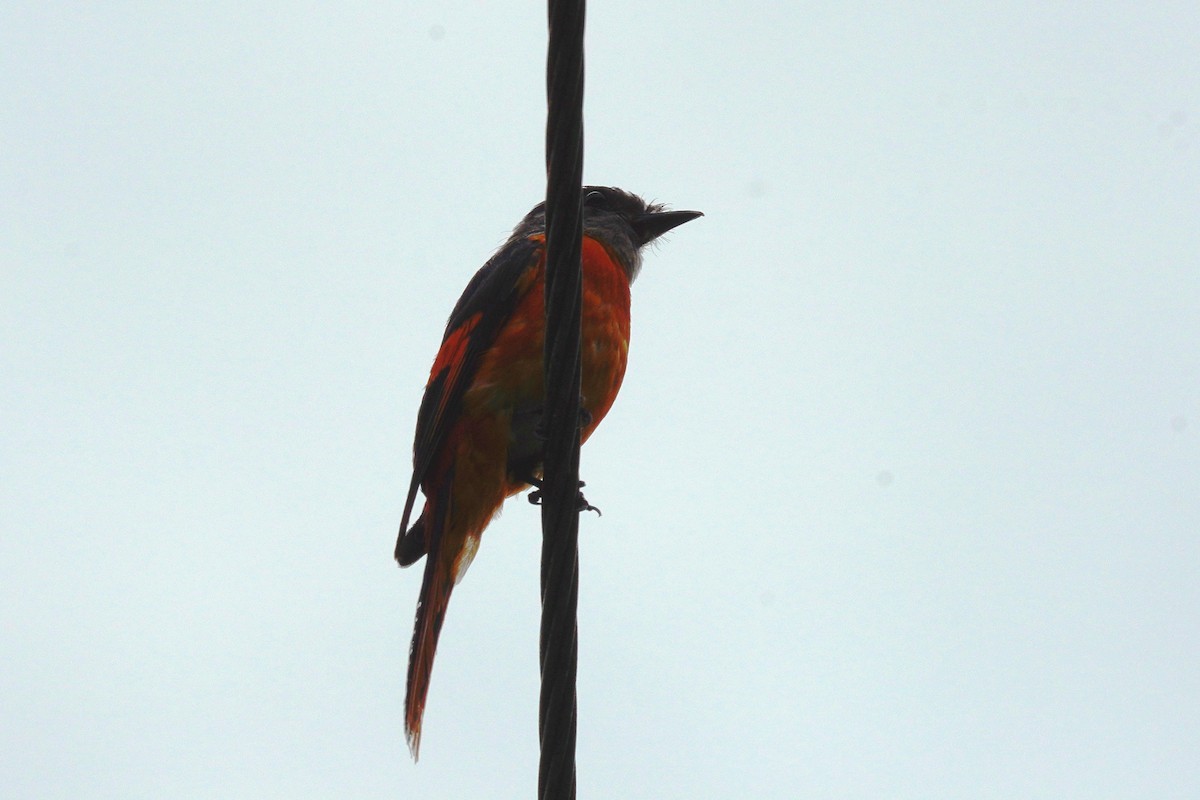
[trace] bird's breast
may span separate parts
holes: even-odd
[[[584,432],[585,439],[609,410],[619,390],[626,368],[630,336],[630,287],[627,272],[602,243],[590,236],[583,239],[583,299],[581,317],[582,394],[584,405],[592,416],[591,424]]]
[[[626,273],[620,264],[598,240],[584,236],[582,252],[581,371],[581,393],[584,406],[591,416],[591,423],[584,432],[585,439],[609,410],[620,387],[626,367],[630,330],[630,292]],[[543,369],[544,325],[544,254],[530,269],[534,273],[523,277],[529,284],[510,317],[482,359],[475,378],[464,399],[469,415],[473,410],[511,416],[533,413],[539,414],[544,395]]]

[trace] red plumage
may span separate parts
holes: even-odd
[[[405,711],[407,739],[414,758],[418,755],[423,713],[440,629],[454,584],[461,579],[477,550],[482,532],[506,499],[540,478],[542,441],[536,432],[544,399],[543,376],[545,234],[543,206],[537,206],[528,214],[507,242],[472,279],[450,316],[441,346],[432,367],[418,415],[414,447],[414,468],[394,556],[403,567],[428,554],[410,651]],[[640,266],[640,248],[666,231],[700,215],[696,212],[664,210],[616,188],[584,187],[583,302],[581,319],[582,407],[586,413],[580,439],[585,442],[613,404],[625,372],[630,330],[630,285]],[[427,499],[415,524],[407,528],[418,487]]]

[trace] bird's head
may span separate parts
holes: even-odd
[[[583,186],[582,195],[584,233],[602,242],[625,267],[631,283],[641,268],[641,249],[675,227],[702,216],[702,212],[686,210],[668,210],[662,204],[648,203],[636,195],[615,187]],[[541,233],[545,231],[545,204],[540,202],[526,217],[518,228],[518,232]]]

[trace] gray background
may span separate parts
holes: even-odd
[[[847,5],[594,2],[589,13],[586,178],[706,213],[653,251],[634,290],[634,335],[626,388],[582,459],[589,497],[605,514],[582,518],[579,796],[643,798],[1191,798],[1200,795],[1200,445],[1200,15],[1192,4]],[[448,312],[468,278],[542,193],[544,10],[539,3],[256,4],[5,3],[0,11],[0,399],[0,696],[0,794],[15,798],[533,797],[536,778],[538,512],[519,499],[488,529],[478,559],[453,598],[437,658],[420,765],[410,763],[402,737],[403,672],[420,573],[391,563],[418,400]]]

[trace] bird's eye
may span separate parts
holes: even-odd
[[[606,199],[604,192],[594,190],[587,193],[584,199],[584,205],[593,206],[602,205]]]

